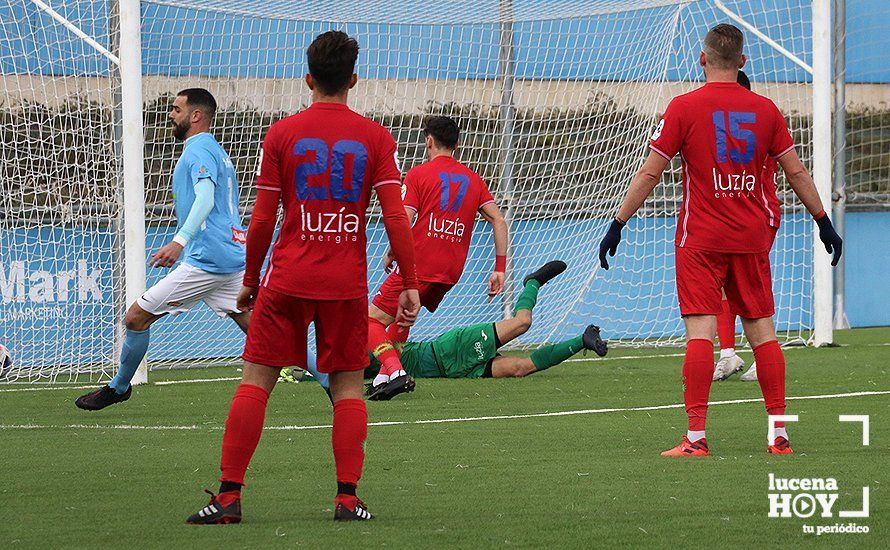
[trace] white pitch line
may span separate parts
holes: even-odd
[[[583,362],[626,361],[643,360],[657,358],[671,358],[684,357],[685,353],[672,353],[670,354],[638,355],[613,357],[587,357],[567,359],[564,363]],[[241,377],[220,377],[214,378],[171,380],[154,382],[149,382],[150,385],[163,386],[168,385],[241,380]],[[95,387],[95,385],[75,386],[67,385],[62,387],[56,386],[0,389],[0,393],[13,392],[44,391],[55,391],[69,389],[86,389]],[[860,344],[855,347],[881,347],[890,346],[890,342],[884,343]],[[812,349],[806,346],[785,347],[782,351]],[[851,347],[847,344],[839,344],[835,347]],[[750,353],[752,350],[740,350],[744,353]]]
[[[669,358],[684,357],[686,353],[672,353],[668,354],[638,355],[603,357],[585,357],[569,359],[563,362],[569,363],[572,362],[592,362],[611,361],[634,360],[643,360],[655,358]],[[884,343],[859,344],[854,347],[881,347],[890,346],[890,342]],[[782,348],[783,352],[797,350],[814,349],[809,346],[791,346]],[[842,348],[851,347],[849,344],[838,344],[834,347]],[[740,353],[746,353],[750,354],[752,350],[748,349],[739,349]]]
[[[436,419],[405,421],[390,421],[372,422],[367,425],[375,427],[413,425],[470,422],[568,416],[611,413],[616,412],[633,412],[685,408],[683,403],[637,407],[588,409],[539,413]],[[190,425],[170,426],[116,425],[81,424],[57,425],[24,424],[20,425],[8,424],[0,424],[0,430],[68,429],[129,430],[222,430],[221,426],[204,426]],[[871,396],[890,395],[890,390],[884,391],[870,391],[786,397],[786,400],[811,400]],[[287,431],[295,431],[325,429],[331,429],[331,424],[301,426],[297,425],[267,426],[264,430]],[[762,398],[750,398],[710,402],[708,406],[753,403],[763,402]]]
[[[231,381],[240,380],[243,378],[239,376],[237,377],[221,377],[215,378],[193,379],[173,380],[153,382],[149,384],[159,386],[179,384],[208,382]]]
[[[568,359],[563,363],[580,362],[596,362],[611,361],[632,360],[636,360],[658,358],[667,358],[684,357],[685,353],[673,353],[669,354],[662,354],[638,356],[598,357],[584,357]]]
[[[0,389],[0,393],[13,392],[53,391],[96,388],[99,384],[75,386],[54,386],[38,387],[18,388]],[[220,377],[218,378],[190,379],[161,381],[155,382],[150,382],[149,385],[163,386],[177,384],[182,384],[229,381],[241,380],[241,377]]]
[[[95,388],[97,385],[85,385],[83,386],[65,386],[61,387],[57,386],[37,387],[21,388],[0,389],[0,393],[15,392],[23,392],[46,391],[72,390],[81,389]]]

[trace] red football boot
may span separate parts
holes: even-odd
[[[660,456],[671,457],[692,457],[709,456],[709,451],[706,438],[702,438],[694,442],[690,442],[684,434],[681,444],[669,450],[662,452]]]
[[[775,437],[774,445],[768,445],[768,453],[773,454],[793,454],[793,451],[790,446],[788,439],[782,436]]]

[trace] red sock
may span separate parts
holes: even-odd
[[[712,341],[703,339],[690,339],[687,344],[682,372],[684,388],[684,400],[688,418],[688,430],[693,431],[701,431],[705,430],[706,419],[710,386],[713,376],[714,346]]]
[[[717,332],[720,349],[729,349],[735,347],[735,336],[736,316],[730,310],[728,299],[722,299],[722,312],[716,316],[717,322]]]
[[[269,393],[259,386],[243,383],[238,386],[230,407],[226,422],[222,445],[221,468],[222,473],[220,481],[229,481],[244,485],[244,475],[261,436]]]
[[[757,377],[764,399],[767,412],[771,415],[784,415],[786,410],[785,395],[785,375],[786,367],[783,354],[777,341],[772,340],[759,345],[753,349],[755,360],[757,364]],[[777,422],[776,427],[784,427],[784,422]]]
[[[332,434],[332,443],[338,483],[348,483],[356,486],[361,476],[364,457],[364,444],[367,434],[368,415],[365,403],[362,399],[341,399],[334,404],[334,412]]]
[[[399,370],[403,369],[398,353],[394,347],[387,334],[387,329],[380,321],[373,318],[369,318],[368,327],[368,342],[369,350],[381,364],[380,374],[384,374],[389,375]]]
[[[394,322],[388,326],[386,330],[388,338],[391,342],[406,342],[410,331],[410,327],[402,327]]]

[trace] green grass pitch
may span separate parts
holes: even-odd
[[[73,401],[83,390],[73,387],[52,387],[0,386],[0,548],[124,547],[128,548],[385,546],[421,548],[518,546],[550,548],[811,545],[886,547],[890,501],[890,394],[790,400],[788,412],[801,418],[788,428],[796,455],[772,457],[765,452],[766,416],[761,403],[714,404],[710,409],[708,433],[713,455],[704,459],[665,459],[657,454],[678,442],[686,427],[682,408],[633,409],[681,403],[680,362],[675,350],[614,350],[605,362],[588,357],[521,380],[420,380],[414,393],[387,403],[368,403],[371,422],[404,422],[370,427],[361,496],[378,518],[367,524],[336,524],[331,521],[334,484],[330,437],[331,406],[317,384],[279,385],[270,399],[264,435],[249,471],[244,496],[244,523],[226,526],[187,526],[183,519],[207,503],[202,488],[216,489],[222,427],[236,381],[138,386],[129,402],[92,414],[74,408]],[[890,391],[890,328],[836,332],[841,347],[787,350],[789,397]],[[862,486],[870,486],[869,519],[768,519],[768,473],[783,477],[834,477],[840,486],[837,509],[859,509]],[[759,385],[735,379],[712,385],[711,402],[760,398]],[[851,521],[869,526],[869,534],[803,534],[803,524],[826,525]],[[155,373],[152,381],[237,376],[231,368]],[[862,447],[860,424],[837,422],[840,414],[870,414],[870,446]],[[498,416],[464,421],[420,423],[414,421]],[[579,414],[540,416],[541,412],[588,411]]]

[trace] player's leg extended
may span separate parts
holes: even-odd
[[[120,362],[117,373],[108,385],[80,396],[75,402],[76,406],[85,410],[99,410],[115,403],[126,401],[131,396],[131,388],[130,383],[135,373],[145,356],[148,348],[150,336],[150,327],[155,321],[163,316],[150,313],[141,308],[138,304],[134,303],[130,307],[125,316],[125,338],[121,350]]]
[[[532,325],[532,311],[536,305],[540,287],[567,269],[563,261],[551,261],[532,273],[526,276],[523,281],[523,289],[517,298],[514,308],[513,318],[500,321],[495,324],[496,333],[500,345],[504,345],[527,332]]]
[[[769,415],[784,415],[786,410],[785,391],[786,366],[783,354],[776,338],[774,323],[771,317],[752,319],[742,317],[742,321],[745,333],[753,349],[757,368],[757,377],[764,399],[766,410]],[[784,423],[776,422],[776,441],[768,441],[768,452],[778,454],[789,454],[791,450],[788,440],[788,436]]]
[[[539,372],[560,364],[584,349],[594,350],[600,357],[605,356],[607,352],[607,346],[600,336],[600,328],[594,325],[589,325],[583,334],[574,338],[555,344],[543,346],[531,354],[530,359],[535,368],[535,372]]]
[[[527,358],[499,356],[493,360],[491,369],[492,377],[522,377],[539,372],[560,364],[583,349],[591,349],[601,356],[606,355],[607,347],[600,337],[600,328],[590,324],[582,335],[560,343],[543,346],[534,352]]]
[[[713,380],[723,381],[744,368],[745,364],[743,359],[736,354],[735,345],[735,337],[736,315],[731,310],[724,290],[721,305],[721,310],[717,317],[717,333],[720,350],[720,357],[715,366]]]

